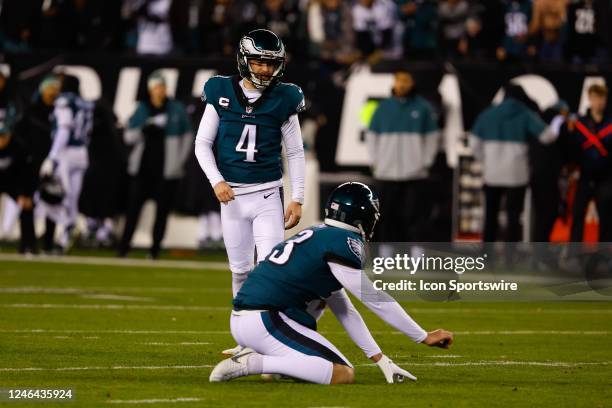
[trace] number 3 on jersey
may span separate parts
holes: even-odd
[[[294,246],[303,242],[307,240],[313,236],[314,231],[310,230],[304,230],[295,235],[295,237],[286,241],[282,249],[275,249],[269,256],[268,260],[274,263],[281,265],[285,264],[289,259],[293,250]]]
[[[246,124],[243,129],[242,133],[238,142],[235,149],[238,152],[242,152],[246,153],[246,157],[245,162],[256,162],[255,155],[258,151],[256,148],[256,142],[257,126],[253,124]]]

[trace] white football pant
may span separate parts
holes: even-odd
[[[78,202],[82,188],[83,178],[89,164],[87,148],[84,146],[79,147],[67,147],[60,152],[57,159],[57,174],[65,191],[65,196],[62,205],[64,208],[64,217],[59,222],[66,226],[71,226],[75,224],[78,214]]]
[[[249,374],[280,374],[310,382],[321,384],[329,384],[332,378],[333,370],[333,364],[340,364],[352,367],[349,361],[335,346],[319,333],[294,321],[281,312],[267,311],[233,311],[230,320],[231,334],[240,346],[248,347],[262,355],[261,364],[249,364]]]
[[[221,204],[221,219],[224,243],[227,251],[232,277],[232,286],[233,296],[235,296],[250,272],[254,268],[255,248],[257,249],[257,262],[263,260],[277,244],[284,240],[284,212],[280,188],[273,188],[242,195],[236,195],[234,200],[230,201],[227,205]]]

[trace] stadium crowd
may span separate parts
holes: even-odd
[[[612,39],[611,6],[608,0],[291,0],[23,0],[0,2],[0,49],[6,52],[28,52],[40,50],[102,51],[160,55],[186,55],[231,56],[240,35],[254,28],[267,28],[280,35],[291,55],[298,57],[319,58],[334,66],[343,66],[362,59],[374,63],[383,58],[437,59],[444,58],[475,60],[525,60],[549,62],[599,63],[610,59],[609,47]]]

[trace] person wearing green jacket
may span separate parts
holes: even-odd
[[[507,225],[506,242],[518,242],[521,238],[521,228],[520,217],[524,207],[524,200],[526,188],[529,181],[528,138],[536,138],[540,143],[549,144],[555,141],[564,119],[561,115],[554,118],[549,127],[538,115],[524,103],[528,98],[523,89],[517,85],[510,84],[505,87],[505,98],[500,104],[490,106],[478,115],[471,131],[470,139],[475,158],[482,163],[485,201],[485,219],[483,235],[483,242],[492,242],[497,239],[498,227],[498,217],[502,196],[506,198]]]
[[[161,243],[165,233],[167,220],[180,179],[183,177],[185,164],[192,150],[193,142],[193,135],[191,122],[184,106],[181,102],[171,99],[167,96],[165,79],[160,71],[155,71],[148,78],[148,98],[140,102],[135,112],[130,119],[123,138],[131,149],[128,159],[128,174],[130,178],[128,190],[126,222],[118,252],[119,257],[126,257],[145,199],[152,198],[156,203],[156,212],[153,230],[153,240],[149,255],[153,259],[158,258],[161,248]]]
[[[378,193],[381,198],[381,211],[386,215],[381,221],[378,240],[387,242],[418,241],[424,240],[423,234],[426,227],[426,215],[429,204],[427,196],[429,170],[439,149],[439,132],[436,114],[431,104],[424,98],[416,93],[413,76],[407,71],[396,71],[391,97],[381,101],[373,115],[366,137]]]

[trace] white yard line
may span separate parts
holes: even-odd
[[[194,402],[204,401],[200,398],[184,397],[178,397],[180,398],[168,399],[153,399],[131,400],[108,400],[107,403],[114,404],[146,404],[169,403]]]
[[[78,296],[88,299],[114,300],[132,301],[143,302],[152,302],[156,300],[155,298],[147,297],[141,297],[121,295],[100,293],[102,294],[83,294]]]
[[[17,287],[0,287],[0,293],[15,294],[57,294],[61,295],[70,294],[74,294],[78,295],[85,294],[90,294],[100,292],[148,292],[171,293],[190,293],[194,292],[213,293],[231,293],[230,289],[225,287],[185,288],[155,287],[117,287],[109,286],[87,287],[48,287],[26,286],[19,286]]]
[[[404,364],[412,366],[438,366],[451,367],[474,366],[530,366],[553,367],[568,367],[566,368],[585,366],[604,366],[611,365],[612,361],[588,362],[539,361],[522,361],[500,360],[480,360],[480,361],[454,362],[442,362],[420,363],[412,361],[398,362],[398,364]],[[21,372],[44,371],[81,371],[120,370],[150,370],[201,369],[214,367],[214,365],[177,365],[173,366],[109,366],[105,367],[99,366],[71,367],[6,367],[0,368],[0,372]],[[369,364],[360,364],[357,366],[376,366],[371,363]]]
[[[132,334],[136,335],[153,334],[184,334],[207,335],[221,335],[230,334],[230,330],[205,330],[201,331],[195,330],[67,330],[45,329],[0,329],[0,333],[41,333],[39,334],[52,333],[85,334]],[[612,334],[612,331],[590,330],[585,331],[575,330],[518,330],[514,331],[455,331],[454,334],[459,336],[464,335],[474,335],[478,336],[497,335],[544,335],[548,334],[563,335],[593,335],[595,336]],[[399,335],[403,333],[395,331],[379,331],[373,330],[371,334],[384,335],[394,334]],[[340,334],[345,333],[344,331],[320,331],[321,334]]]
[[[449,355],[443,354],[441,355],[426,355],[418,357],[420,358],[439,358],[443,359],[456,358],[463,358],[463,356],[459,355]],[[394,360],[403,359],[413,359],[416,357],[413,355],[390,355],[388,356],[394,359]]]
[[[410,361],[400,362],[396,361],[396,363],[408,366],[436,366],[451,367],[474,366],[530,366],[553,367],[563,367],[568,368],[586,366],[604,366],[611,365],[612,361],[590,362],[573,362],[551,361],[521,361],[499,360],[483,360],[481,361],[455,362],[443,362],[421,363]],[[360,364],[357,366],[375,366],[375,364],[370,363],[368,364]]]
[[[569,313],[592,314],[612,314],[612,309],[542,309],[538,308],[526,309],[514,309],[510,308],[502,309],[480,308],[458,308],[407,308],[407,311],[411,313],[436,314],[445,314],[450,315],[455,313],[460,314],[484,313],[489,314],[565,314]]]
[[[178,343],[162,342],[146,342],[144,343],[139,343],[144,345],[165,346],[190,346],[209,345],[213,343],[208,342],[182,342]]]
[[[165,305],[136,305],[114,304],[57,304],[53,303],[35,304],[18,303],[16,304],[0,304],[0,308],[13,308],[36,309],[83,309],[106,310],[161,310],[184,311],[195,311],[218,312],[228,312],[232,309],[229,307],[197,306]]]
[[[128,309],[151,310],[168,310],[191,311],[230,311],[230,307],[193,306],[173,305],[134,305],[108,304],[104,305],[90,304],[57,304],[53,303],[39,304],[17,303],[19,304],[0,304],[0,308],[28,308],[37,309],[44,308],[48,309],[59,308],[94,309]],[[558,310],[550,309],[522,309],[518,310],[506,309],[438,309],[410,308],[408,311],[412,313],[433,314],[474,313],[505,313],[510,314],[514,313],[527,314],[536,314],[540,313],[551,314],[565,314],[570,313],[593,314],[612,314],[612,309],[585,310],[577,309],[562,309]]]
[[[15,372],[38,371],[86,371],[109,370],[145,370],[188,369],[194,369],[211,368],[215,365],[178,365],[174,366],[110,366],[104,367],[100,366],[80,367],[37,367],[7,368],[0,368],[0,372]]]
[[[547,334],[564,335],[606,335],[612,333],[612,332],[608,331],[594,330],[583,331],[577,330],[516,330],[512,331],[458,331],[453,333],[460,335],[543,335]]]
[[[0,329],[0,333],[32,333],[36,334],[55,333],[84,334],[128,334],[133,335],[156,334],[195,334],[199,335],[206,334],[212,335],[219,334],[229,334],[230,330],[220,331],[205,331],[183,330],[67,330],[45,329],[20,329],[14,330]]]
[[[90,265],[101,265],[134,267],[159,268],[209,270],[224,270],[229,271],[229,267],[228,263],[222,262],[177,261],[169,260],[148,260],[120,258],[109,258],[81,256],[52,256],[40,255],[30,258],[24,258],[23,255],[15,254],[0,254],[0,261],[7,261],[37,263],[79,264]]]

